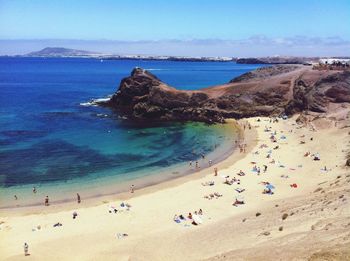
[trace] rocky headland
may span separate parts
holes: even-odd
[[[111,99],[97,102],[98,105],[107,106],[117,111],[120,115],[132,120],[141,121],[198,121],[210,123],[224,122],[226,118],[240,118],[258,116],[269,116],[290,115],[300,112],[325,113],[337,107],[350,104],[350,71],[314,70],[310,66],[294,65],[276,65],[269,67],[264,67],[242,75],[225,84],[194,91],[178,90],[168,85],[149,72],[141,68],[136,68],[132,71],[130,76],[123,79],[116,93],[112,95]]]

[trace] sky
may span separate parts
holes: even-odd
[[[149,0],[145,1],[137,0],[128,1],[108,0],[75,1],[59,0],[0,0],[0,54],[21,54],[51,46],[74,48],[106,53],[125,54],[174,55],[209,56],[233,56],[237,57],[282,55],[325,56],[343,56],[350,55],[350,0],[344,0],[233,0],[183,0],[171,1]]]

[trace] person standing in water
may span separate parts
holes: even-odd
[[[77,200],[78,204],[81,203],[81,198],[78,192],[77,195]]]
[[[134,185],[131,185],[130,189],[130,193],[134,193]]]
[[[37,191],[35,185],[33,188],[33,193],[36,193]]]
[[[45,201],[45,206],[49,206],[49,198],[50,197],[46,196]]]
[[[29,255],[28,251],[29,247],[27,243],[25,241],[24,246],[24,255],[27,256]]]

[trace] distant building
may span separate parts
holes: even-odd
[[[333,65],[350,65],[350,59],[331,58],[324,58],[319,60],[320,64]]]

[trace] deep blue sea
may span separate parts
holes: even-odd
[[[81,106],[80,104],[94,98],[106,97],[116,91],[122,78],[129,76],[132,69],[137,66],[149,70],[166,83],[180,89],[197,89],[227,82],[237,76],[262,65],[241,65],[230,62],[185,62],[122,60],[107,60],[71,58],[0,58],[0,206],[21,205],[42,200],[42,196],[46,194],[54,195],[53,190],[62,192],[60,200],[73,198],[77,188],[88,189],[99,195],[106,193],[106,184],[113,185],[125,182],[133,183],[138,179],[161,173],[171,173],[175,176],[182,174],[189,161],[199,160],[203,154],[216,161],[215,150],[223,154],[232,148],[234,136],[227,138],[227,128],[221,125],[210,126],[200,123],[170,124],[139,126],[122,121],[107,108]],[[31,189],[34,185],[39,190],[34,200]],[[205,167],[206,162],[201,159],[200,163]],[[18,200],[12,199],[16,193]]]

